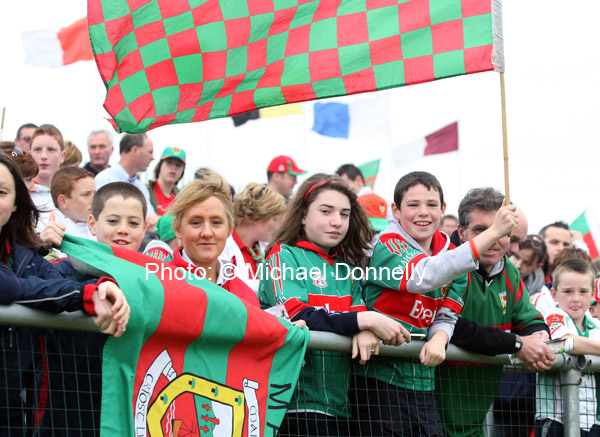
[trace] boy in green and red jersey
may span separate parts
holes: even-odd
[[[363,295],[368,309],[380,312],[401,322],[410,333],[427,334],[429,339],[420,353],[421,364],[408,360],[375,358],[365,366],[364,377],[356,376],[358,397],[362,398],[360,391],[366,390],[370,406],[359,406],[359,415],[375,419],[368,423],[361,423],[363,434],[384,435],[443,435],[434,396],[434,367],[444,361],[446,348],[463,305],[462,294],[467,285],[465,273],[478,268],[478,253],[482,253],[516,227],[518,220],[515,206],[504,207],[498,213],[493,225],[470,244],[454,250],[448,236],[437,230],[445,210],[442,188],[435,176],[425,172],[412,172],[401,178],[395,187],[393,211],[396,220],[383,232],[375,248],[369,267],[375,274],[365,280]],[[386,268],[397,273],[389,277],[384,273]],[[387,398],[380,393],[387,393]]]

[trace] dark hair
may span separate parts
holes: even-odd
[[[37,129],[38,127],[38,126],[32,123],[26,123],[22,125],[18,128],[18,129],[16,137],[18,139],[22,138],[21,137],[22,130],[28,128],[32,128]]]
[[[359,176],[364,184],[364,177],[360,169],[356,166],[352,164],[344,164],[337,169],[335,173],[339,176],[347,176],[350,180],[354,182]]]
[[[572,272],[580,274],[589,274],[591,278],[592,293],[594,293],[595,286],[594,281],[595,275],[590,263],[578,258],[571,258],[565,260],[556,267],[553,274],[553,287],[557,290],[562,274],[568,272]]]
[[[335,248],[340,258],[359,267],[366,267],[368,263],[368,258],[366,254],[374,235],[369,223],[367,216],[358,203],[356,196],[339,176],[318,173],[305,180],[299,188],[295,196],[288,205],[284,219],[269,246],[265,252],[267,257],[271,249],[278,244],[294,245],[299,241],[306,238],[302,221],[306,214],[310,205],[321,191],[328,190],[334,190],[343,194],[349,199],[351,207],[348,233],[341,243]]]
[[[525,240],[519,242],[519,250],[531,249],[534,253],[535,259],[537,263],[542,263],[544,272],[547,273],[548,269],[547,260],[547,249],[546,245],[544,241],[540,236],[535,234],[532,234],[527,236]]]
[[[563,221],[556,221],[556,222],[546,225],[539,231],[539,235],[543,238],[545,238],[547,229],[551,227],[554,227],[567,230],[568,231],[570,231],[569,228],[568,224]]]
[[[25,184],[21,173],[16,163],[7,155],[3,152],[0,152],[0,163],[7,167],[13,178],[15,187],[15,204],[16,209],[11,215],[7,223],[2,228],[0,232],[0,260],[8,266],[8,256],[7,241],[11,246],[15,243],[20,244],[31,249],[36,249],[41,245],[35,234],[35,227],[39,216],[39,212],[32,200]]]
[[[133,134],[127,133],[121,138],[119,148],[119,154],[129,153],[133,147],[142,147],[147,134]]]
[[[400,178],[396,185],[394,192],[394,202],[399,209],[400,207],[402,199],[407,190],[416,185],[421,184],[431,191],[433,189],[439,193],[440,197],[441,206],[444,206],[444,197],[441,185],[435,176],[427,172],[420,171],[416,171],[407,174]]]
[[[160,170],[164,162],[165,161],[169,159],[173,159],[181,161],[183,165],[183,171],[180,177],[175,183],[176,184],[183,178],[185,171],[186,163],[180,159],[179,158],[171,157],[167,157],[163,159],[160,159],[157,165],[155,166],[154,171],[154,181],[158,181]]]
[[[50,190],[51,192],[52,199],[55,205],[58,206],[58,196],[61,194],[69,198],[70,198],[75,184],[78,180],[85,178],[95,178],[92,173],[81,167],[70,166],[59,169],[52,177]]]
[[[132,184],[125,182],[112,182],[100,188],[95,194],[92,201],[91,212],[94,218],[97,220],[104,209],[106,202],[111,198],[119,196],[123,197],[125,199],[133,198],[139,200],[142,206],[144,221],[147,214],[147,204],[144,196],[140,190]]]
[[[469,214],[475,210],[480,210],[488,212],[493,211],[498,211],[501,207],[505,196],[493,188],[489,187],[483,188],[475,188],[470,190],[461,201],[458,209],[459,225],[463,228],[467,228],[469,225]]]

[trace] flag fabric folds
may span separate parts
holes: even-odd
[[[129,250],[111,247],[95,242],[66,236],[60,249],[69,254],[75,267],[89,272],[113,277],[126,295],[131,308],[131,315],[127,331],[121,339],[110,338],[104,347],[101,422],[101,435],[146,436],[183,435],[190,430],[206,435],[248,436],[253,435],[276,435],[295,387],[309,337],[309,333],[258,309],[206,280],[195,278],[193,274]]]
[[[98,69],[107,89],[106,108],[119,132],[141,132],[166,124],[192,122],[235,115],[263,107],[384,89],[502,68],[500,0],[405,0],[401,2],[353,0],[322,1],[279,0],[136,0],[88,0],[89,32]]]
[[[588,248],[590,257],[594,260],[600,257],[600,228],[592,211],[589,207],[570,224],[570,229],[580,232],[583,236],[584,241]]]
[[[406,143],[392,149],[390,154],[392,162],[396,167],[401,167],[408,163],[415,161],[428,155],[438,154],[452,152],[458,150],[458,122],[454,122],[424,137],[412,142]]]
[[[88,32],[87,19],[83,18],[64,28],[57,30],[45,30],[23,31],[21,35],[26,53],[26,63],[33,65],[45,67],[58,67],[68,65],[78,61],[93,60],[93,55]]]
[[[369,187],[374,188],[376,180],[379,170],[381,159],[378,159],[371,161],[358,165],[358,167],[362,174],[364,179],[365,185]]]

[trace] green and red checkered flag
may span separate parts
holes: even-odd
[[[105,106],[117,131],[142,132],[165,124],[193,122],[234,115],[263,107],[404,86],[459,75],[492,70],[503,71],[501,0],[179,0],[88,0],[88,21],[91,41],[98,69],[107,89]]]
[[[600,257],[600,227],[590,207],[588,208],[571,223],[570,229],[580,232],[583,236],[584,241],[588,247],[590,256],[594,260]]]
[[[197,435],[223,435],[232,436],[275,435],[286,411],[297,381],[310,333],[244,302],[225,290],[203,279],[197,279],[184,270],[174,268],[160,261],[126,249],[112,247],[92,241],[66,236],[60,249],[69,254],[75,267],[89,272],[113,277],[124,292],[131,307],[131,317],[125,334],[119,339],[109,338],[103,350],[101,429],[102,436],[130,436]]]

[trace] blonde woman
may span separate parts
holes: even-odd
[[[260,306],[256,294],[240,279],[229,274],[226,267],[219,262],[218,258],[225,246],[227,239],[233,230],[234,223],[229,186],[221,177],[204,180],[195,180],[186,185],[177,196],[175,200],[169,209],[168,214],[174,216],[173,227],[177,238],[182,242],[182,246],[176,249],[173,253],[171,264],[185,269],[200,277],[203,277],[253,305]]]
[[[234,199],[233,210],[235,221],[235,229],[228,239],[224,250],[218,259],[223,263],[235,263],[235,275],[241,279],[256,293],[258,292],[260,266],[264,260],[263,250],[268,244],[277,230],[286,207],[285,198],[264,185],[252,182],[248,184]]]

